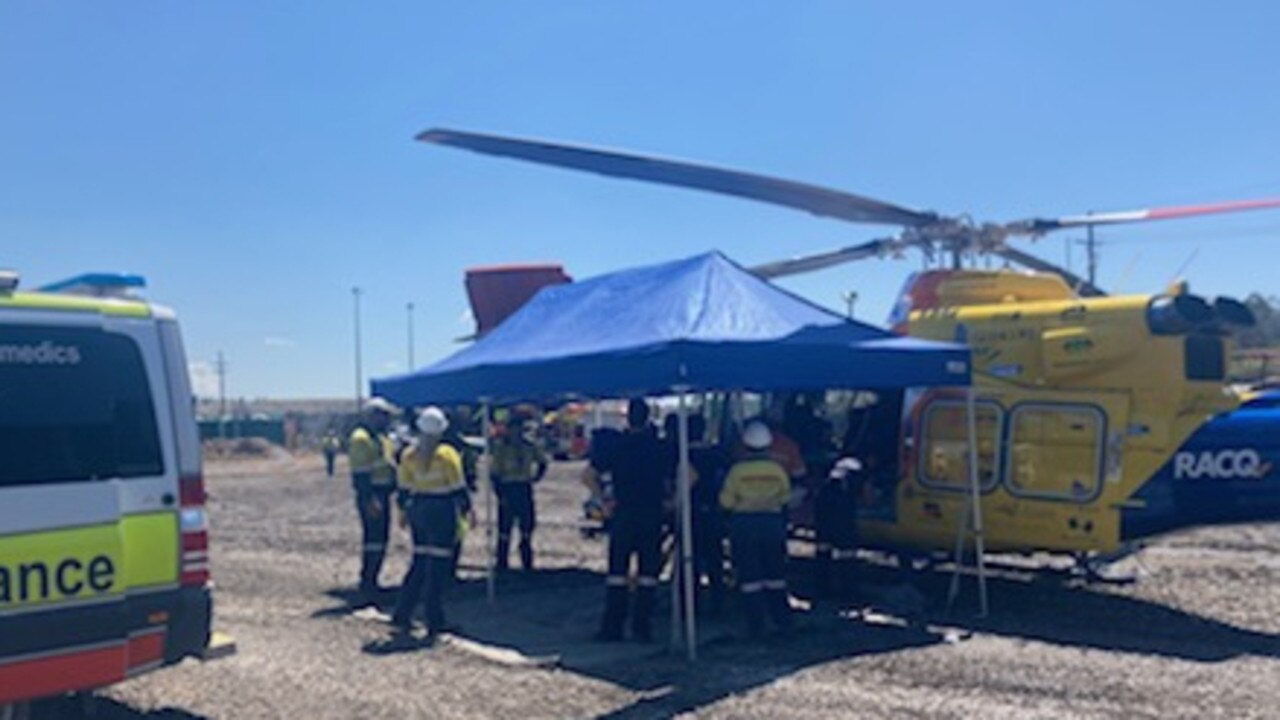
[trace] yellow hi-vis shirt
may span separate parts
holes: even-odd
[[[505,439],[494,444],[493,453],[493,473],[499,479],[505,482],[531,482],[538,479],[539,467],[547,464],[547,457],[539,447],[522,439]]]
[[[766,457],[752,457],[733,464],[725,480],[719,497],[720,505],[729,512],[742,513],[756,513],[777,512],[787,505],[790,497],[790,479],[785,469],[777,462]]]
[[[348,456],[352,474],[369,474],[372,485],[385,486],[395,484],[395,470],[392,462],[395,452],[394,442],[385,434],[372,435],[365,427],[358,427],[350,434]]]
[[[398,484],[401,490],[416,494],[445,496],[464,490],[465,486],[461,457],[455,448],[442,442],[435,449],[431,456],[426,456],[419,445],[412,446],[403,453],[398,470]]]

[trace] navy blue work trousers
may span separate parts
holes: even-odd
[[[391,486],[377,486],[365,485],[356,487],[356,507],[361,522],[362,540],[361,566],[359,588],[362,593],[371,594],[378,590],[378,580],[385,557],[389,535],[391,498],[393,490]]]
[[[393,617],[393,623],[402,628],[409,627],[414,611],[420,602],[425,605],[425,614],[429,632],[441,632],[445,623],[443,604],[444,593],[452,580],[455,550],[458,544],[458,530],[459,510],[457,502],[452,496],[439,497],[420,495],[409,499],[406,510],[413,539],[414,554],[410,568],[404,579]]]
[[[496,485],[498,496],[498,536],[496,565],[499,570],[505,570],[508,566],[508,559],[513,532],[517,526],[520,531],[520,539],[519,550],[523,569],[530,570],[533,566],[532,536],[536,525],[536,515],[532,482],[514,481],[503,481]]]
[[[780,513],[745,513],[732,515],[730,523],[730,538],[735,574],[743,601],[749,634],[758,634],[762,629],[766,612],[779,629],[789,627],[790,612],[786,579],[786,518]]]
[[[606,579],[606,604],[601,631],[605,637],[620,637],[629,613],[631,617],[631,629],[634,637],[648,640],[651,636],[651,622],[654,600],[661,563],[661,537],[662,519],[658,513],[631,513],[624,511],[611,519],[609,536],[608,573]],[[636,558],[637,572],[634,606],[628,614],[629,586],[628,577],[632,557]]]

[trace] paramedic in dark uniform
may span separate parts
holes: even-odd
[[[621,641],[628,616],[628,577],[632,556],[637,558],[636,592],[630,614],[632,638],[642,642],[652,641],[651,617],[661,562],[661,533],[666,495],[674,474],[673,459],[649,422],[650,411],[645,399],[632,399],[628,407],[626,430],[613,441],[607,453],[594,454],[584,479],[596,498],[603,495],[598,476],[608,473],[612,478],[612,500],[605,503],[610,508],[608,573],[606,579],[606,604],[598,639],[602,641]]]
[[[690,461],[696,481],[691,488],[695,572],[699,579],[697,586],[701,586],[700,577],[707,577],[712,612],[718,612],[722,607],[726,587],[724,574],[724,517],[718,498],[729,463],[728,453],[721,447],[706,440],[706,418],[698,412],[688,417],[688,428],[690,444]]]
[[[375,601],[380,590],[378,580],[385,556],[389,533],[391,498],[395,488],[394,443],[387,433],[392,416],[398,412],[397,408],[383,398],[373,397],[366,403],[364,416],[351,433],[348,444],[349,461],[362,530],[362,557],[359,590],[365,601]]]
[[[536,524],[533,485],[542,479],[548,467],[547,456],[536,443],[536,425],[532,419],[518,415],[500,438],[495,438],[493,453],[493,478],[498,497],[498,533],[496,567],[498,571],[507,571],[512,533],[517,525],[521,531],[519,549],[522,569],[528,571],[533,569],[532,537]]]
[[[849,598],[854,589],[857,528],[857,501],[863,486],[863,470],[861,462],[855,458],[846,457],[839,460],[831,470],[826,484],[819,490],[815,504],[816,553],[816,583],[818,594],[844,600]]]
[[[441,442],[449,423],[441,409],[432,406],[423,410],[416,421],[417,437],[413,445],[405,450],[398,471],[400,501],[412,533],[414,553],[411,566],[404,579],[392,621],[398,630],[406,632],[410,629],[414,610],[420,601],[424,602],[429,639],[436,636],[445,628],[443,594],[452,580],[455,549],[459,542],[459,523],[471,510],[460,455],[451,445]]]
[[[762,633],[766,611],[780,631],[790,626],[790,612],[785,574],[786,550],[786,509],[790,496],[791,485],[788,473],[770,453],[773,437],[767,425],[757,419],[746,426],[741,439],[748,453],[730,468],[720,493],[720,505],[729,513],[730,539],[735,573],[745,606],[748,635],[756,636]]]

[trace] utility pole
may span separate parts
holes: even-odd
[[[223,352],[219,349],[217,356],[215,367],[218,378],[219,398],[219,414],[218,418],[219,426],[219,435],[221,439],[225,439],[225,420],[227,412],[226,403],[226,377],[227,367]]]
[[[363,404],[362,360],[360,300],[362,292],[361,288],[357,286],[352,288],[354,312],[354,342],[355,364],[355,386],[356,412],[360,411]]]
[[[219,417],[226,416],[226,387],[225,383],[227,367],[223,352],[219,349],[217,356],[215,367],[218,378],[219,398]]]
[[[413,315],[415,307],[414,302],[408,302],[406,306],[408,325],[408,360],[407,371],[411,371],[415,368],[414,347],[414,319]]]
[[[1095,227],[1092,223],[1087,226],[1087,238],[1086,242],[1089,284],[1096,286],[1097,254],[1097,247],[1095,237]]]
[[[854,319],[854,313],[855,307],[858,297],[858,293],[855,291],[849,291],[841,294],[842,300],[846,303],[847,313],[847,318],[851,320]]]

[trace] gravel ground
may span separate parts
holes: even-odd
[[[358,538],[347,481],[324,479],[318,458],[230,461],[208,467],[218,628],[236,636],[239,654],[207,665],[189,661],[103,691],[96,701],[98,718],[289,718],[664,717],[684,714],[718,718],[847,717],[1277,717],[1280,711],[1280,525],[1204,529],[1168,538],[1124,565],[1142,576],[1130,586],[1076,587],[1051,578],[1008,575],[992,583],[992,618],[949,620],[929,610],[911,616],[900,585],[879,598],[885,613],[860,619],[823,607],[805,614],[795,637],[758,644],[735,641],[712,622],[699,664],[691,666],[657,646],[598,646],[587,641],[600,612],[603,544],[581,538],[576,526],[582,492],[574,480],[575,465],[557,465],[539,488],[539,573],[502,580],[496,605],[486,603],[483,583],[470,573],[451,595],[450,610],[464,637],[517,649],[531,657],[560,656],[554,667],[512,667],[455,643],[394,653],[381,652],[386,627],[352,615],[344,594],[356,575]],[[383,575],[392,584],[407,565],[408,545],[401,536]],[[944,594],[947,577],[928,574],[916,580],[925,598]],[[80,708],[64,701],[43,708],[45,716],[76,716]],[[481,563],[479,536],[469,541],[463,567]]]

